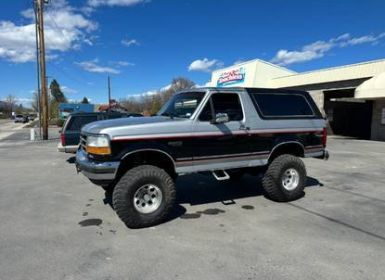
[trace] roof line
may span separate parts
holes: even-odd
[[[257,58],[255,59],[254,59],[246,61],[236,64],[219,69],[214,70],[213,72],[223,71],[227,69],[231,68],[235,66],[239,66],[250,63],[255,62],[260,62],[276,68],[278,68],[286,71],[291,72],[294,74],[297,74],[297,72],[287,68],[269,62],[258,58]]]
[[[282,76],[274,78],[272,80],[284,78],[288,77],[297,76],[303,75],[311,73],[324,72],[336,69],[340,69],[357,66],[368,64],[381,62],[385,62],[385,58],[381,58],[383,59],[379,59],[367,61],[356,63],[338,66],[336,66],[325,68],[315,70],[311,70],[303,72],[301,72],[291,75]]]

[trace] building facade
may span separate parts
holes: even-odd
[[[362,139],[368,139],[385,141],[385,59],[306,72],[298,73],[286,68],[257,59],[214,71],[211,78],[211,86],[220,87],[248,87],[279,88],[305,90],[309,92],[320,109],[328,120],[330,133],[340,135],[355,137]]]

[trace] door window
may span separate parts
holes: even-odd
[[[211,107],[210,100],[207,102],[200,115],[199,118],[200,121],[208,121],[212,120],[212,116],[214,116],[219,113],[226,113],[228,116],[230,121],[241,121],[243,118],[243,112],[241,103],[238,94],[230,93],[215,93],[210,98],[213,104],[214,113]]]

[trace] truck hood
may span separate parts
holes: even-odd
[[[108,120],[98,121],[90,123],[86,125],[81,129],[81,133],[90,134],[108,134],[112,139],[114,136],[127,135],[131,135],[139,133],[145,131],[149,133],[156,133],[156,128],[162,127],[166,127],[181,122],[186,121],[190,122],[190,120],[181,118],[176,118],[172,119],[168,117],[158,116],[154,116],[152,117],[135,117],[123,118]]]

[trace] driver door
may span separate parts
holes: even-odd
[[[246,121],[242,106],[241,97],[238,93],[213,93],[207,102],[194,123],[193,128],[194,141],[193,157],[194,165],[205,164],[213,164],[220,163],[224,161],[238,160],[240,155],[248,152],[249,144],[249,137],[246,128]],[[214,123],[213,118],[218,114],[227,114],[228,121],[221,123]]]

